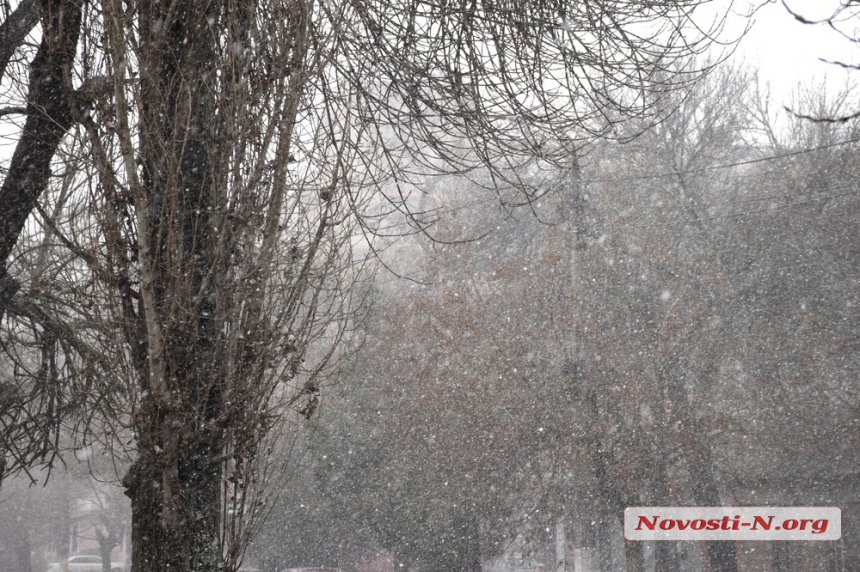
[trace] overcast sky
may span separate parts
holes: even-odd
[[[753,17],[753,25],[734,56],[734,60],[759,68],[761,75],[772,85],[772,92],[778,99],[779,103],[785,103],[791,92],[800,83],[821,82],[826,76],[829,90],[844,87],[847,74],[840,68],[820,62],[819,58],[851,62],[860,62],[860,49],[827,27],[805,25],[795,20],[784,7],[781,0],[773,1],[766,4],[762,1],[735,0],[729,33],[741,31],[746,18],[740,17],[754,5],[762,6]],[[787,0],[789,7],[809,18],[821,18],[829,14],[839,4],[839,0]],[[842,27],[848,32],[860,28],[860,21],[849,21]],[[728,0],[720,0],[725,5],[729,4]],[[860,78],[860,70],[854,73]]]

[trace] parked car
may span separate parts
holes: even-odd
[[[68,572],[103,572],[102,560],[99,556],[91,555],[76,555],[68,557],[68,563],[67,568]],[[123,572],[124,568],[123,564],[119,562],[110,562],[110,568],[112,572]],[[60,562],[51,565],[47,572],[64,572],[65,570]]]

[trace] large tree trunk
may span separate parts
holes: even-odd
[[[132,504],[133,572],[168,570],[179,572],[214,572],[223,568],[220,542],[223,427],[220,423],[221,389],[213,368],[214,336],[210,322],[214,295],[206,274],[215,266],[213,240],[218,240],[210,226],[209,211],[214,190],[214,173],[222,147],[217,143],[215,110],[216,52],[222,6],[218,3],[201,4],[188,0],[167,4],[154,0],[141,3],[140,21],[161,23],[141,30],[141,135],[142,185],[135,198],[140,231],[141,295],[149,354],[140,376],[145,396],[135,422],[138,435],[138,457],[125,481]]]
[[[219,545],[221,473],[221,465],[218,461],[215,448],[200,446],[195,450],[182,450],[176,471],[163,454],[153,454],[149,446],[138,458],[127,481],[127,491],[132,500],[132,571],[172,570],[202,572],[213,572],[221,569],[221,554]],[[160,420],[147,430],[156,434],[159,426],[163,431],[171,423]],[[178,482],[166,485],[174,474]],[[180,432],[192,432],[187,427]]]

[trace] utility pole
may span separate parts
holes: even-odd
[[[560,298],[570,300],[566,317],[570,323],[561,325],[565,328],[562,339],[564,344],[564,363],[562,367],[562,374],[569,378],[569,382],[580,386],[582,381],[582,350],[580,340],[579,312],[571,310],[578,306],[577,299],[578,293],[578,253],[586,247],[586,222],[584,214],[584,199],[582,195],[580,172],[576,152],[572,151],[570,170],[563,180],[558,206],[558,213],[564,235],[562,246],[564,250],[562,260],[568,260],[568,273],[566,283],[557,285],[567,291],[567,295]],[[556,572],[567,572],[567,545],[565,515],[558,517],[555,528]],[[574,558],[573,572],[583,572],[582,558]],[[582,531],[583,527],[579,525],[578,529]]]

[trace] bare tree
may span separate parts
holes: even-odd
[[[668,63],[700,52],[721,23],[700,29],[692,17],[699,0],[665,2],[523,3],[460,2],[395,6],[385,2],[221,1],[202,6],[194,2],[45,0],[39,5],[43,42],[30,65],[25,124],[3,183],[2,202],[11,206],[0,218],[0,311],[23,289],[38,337],[57,329],[72,349],[64,363],[110,363],[116,375],[91,367],[102,388],[92,414],[111,429],[102,438],[127,444],[134,461],[123,482],[132,503],[133,570],[215,571],[235,564],[265,503],[257,494],[274,451],[291,443],[289,429],[313,414],[325,373],[360,301],[355,284],[383,216],[398,210],[422,230],[429,221],[415,214],[411,197],[429,173],[489,169],[484,183],[509,204],[527,204],[543,192],[520,177],[521,167],[536,161],[568,164],[569,154],[625,117],[655,118],[665,110],[653,98],[690,84],[696,71],[665,73]],[[20,285],[24,270],[39,253],[18,240],[38,205],[44,213],[42,229],[70,255],[43,297]],[[52,186],[51,163],[69,131],[79,150],[74,196],[65,202]],[[44,386],[64,396],[75,396],[77,388],[56,374]],[[63,319],[40,308],[55,298],[62,301]],[[87,216],[68,215],[83,204]]]

